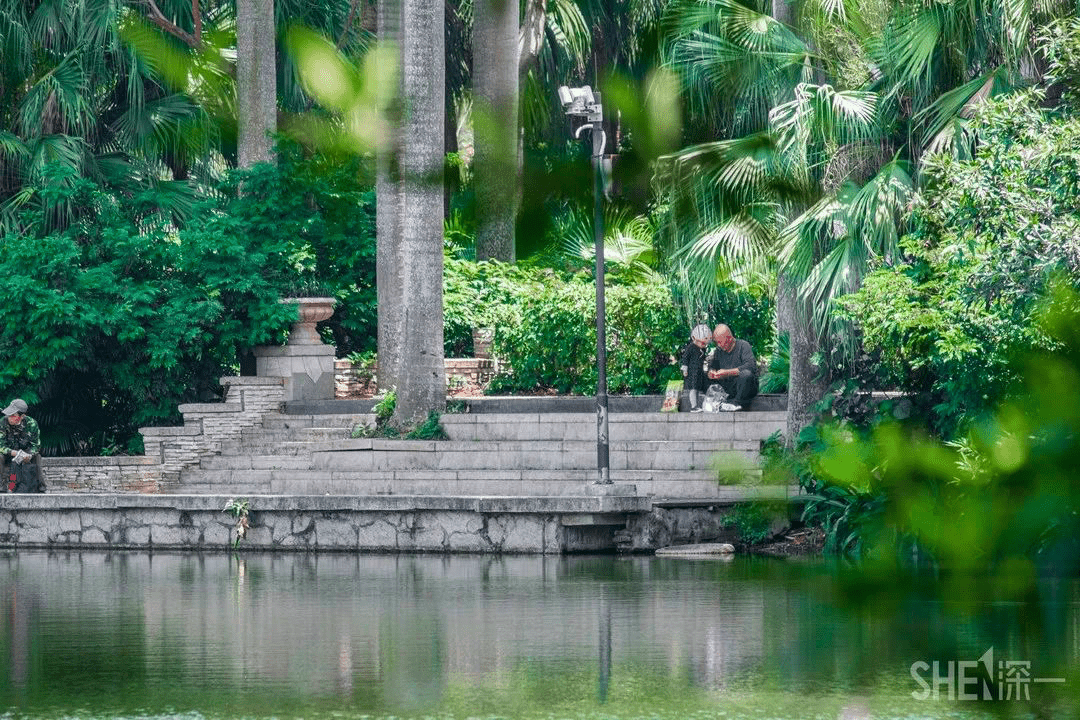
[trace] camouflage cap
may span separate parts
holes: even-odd
[[[28,408],[27,404],[24,400],[16,398],[3,411],[4,416],[10,416],[17,413],[20,414],[25,414]]]

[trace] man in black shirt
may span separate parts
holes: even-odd
[[[756,361],[751,346],[747,341],[735,338],[727,325],[721,324],[714,329],[713,337],[716,347],[709,361],[708,377],[719,384],[729,396],[729,401],[721,405],[721,410],[728,411],[742,410],[758,393],[758,385]]]

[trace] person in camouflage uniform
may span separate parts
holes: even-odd
[[[40,474],[40,433],[38,423],[26,414],[28,407],[23,399],[15,399],[3,411],[6,420],[0,422],[0,453],[4,461],[0,464],[0,475],[7,481],[3,484],[9,492],[25,493],[45,491]],[[8,479],[13,476],[14,482]]]

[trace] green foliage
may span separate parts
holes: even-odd
[[[1080,565],[1080,550],[1075,541],[1080,513],[1080,498],[1071,489],[1080,432],[1080,331],[1080,295],[1059,281],[1050,288],[1033,320],[1050,341],[1047,349],[1035,349],[1013,358],[1010,367],[1018,385],[1008,398],[1000,398],[956,440],[946,442],[933,438],[916,418],[905,418],[901,403],[881,408],[864,427],[826,412],[820,421],[802,431],[795,451],[779,451],[773,443],[764,453],[767,472],[796,478],[806,491],[805,521],[826,529],[826,550],[862,556],[871,562],[931,563],[951,572],[995,570],[1012,577],[1016,588],[1023,589],[1034,564],[1050,564],[1072,572]]]
[[[554,272],[532,271],[520,265],[507,264],[496,261],[473,262],[447,256],[445,260],[443,297],[444,319],[444,348],[447,357],[459,357],[472,354],[472,333],[473,328],[495,328],[500,325],[520,323],[522,298],[533,292],[541,292],[546,277],[554,277]]]
[[[373,407],[373,411],[376,417],[377,424],[382,425],[388,422],[393,415],[396,407],[396,390],[391,387]]]
[[[779,393],[787,391],[790,369],[790,336],[786,332],[775,338],[769,352],[767,370],[761,381],[759,389],[760,393]]]
[[[229,500],[223,509],[223,512],[230,514],[236,519],[235,531],[236,535],[233,544],[233,548],[237,547],[245,536],[250,526],[250,513],[251,505],[250,500],[246,499],[233,498]]]
[[[374,346],[374,255],[373,198],[358,164],[317,156],[304,158],[295,146],[283,148],[282,163],[230,175],[217,192],[201,198],[190,221],[180,227],[162,206],[159,186],[132,182],[121,191],[75,176],[64,164],[48,166],[40,177],[44,205],[23,209],[18,222],[23,231],[3,236],[0,266],[10,278],[12,296],[0,311],[0,348],[6,360],[0,368],[0,393],[27,397],[43,430],[43,443],[48,453],[95,453],[104,448],[138,450],[137,427],[177,421],[177,404],[217,398],[219,376],[236,373],[240,356],[256,345],[282,342],[293,310],[276,302],[289,283],[318,278],[340,300],[341,308],[329,324],[342,352]],[[49,219],[59,205],[69,209],[68,223],[58,230]]]
[[[250,511],[250,500],[243,498],[233,498],[228,501],[223,510],[223,512],[230,514],[237,519],[248,516]]]
[[[431,440],[445,440],[449,437],[441,426],[440,417],[440,413],[436,411],[430,411],[426,419],[404,435],[404,439]]]
[[[749,545],[756,545],[770,539],[773,534],[772,530],[773,520],[777,513],[784,511],[784,507],[775,504],[762,501],[754,501],[735,504],[721,522],[721,526],[734,529],[740,542]]]
[[[390,390],[376,404],[373,409],[376,416],[376,422],[374,426],[366,425],[358,425],[352,431],[350,437],[354,439],[361,438],[410,439],[421,440],[446,440],[448,437],[441,425],[441,414],[436,411],[430,411],[424,420],[412,427],[401,427],[390,422],[396,406],[396,391]]]
[[[503,362],[504,373],[494,379],[489,390],[499,392],[544,389],[586,394],[595,392],[596,374],[595,286],[590,275],[561,273],[553,270],[446,259],[445,300],[447,354],[465,346],[471,327],[494,327],[493,351]],[[671,374],[672,355],[688,340],[688,330],[667,286],[655,281],[609,286],[606,291],[609,390],[634,394],[659,392]],[[729,312],[721,316],[736,332],[761,348],[770,336],[772,327],[766,299],[730,292]]]
[[[1080,35],[1080,18],[1074,17],[1056,20],[1050,23],[1039,31],[1038,44],[1047,65],[1047,83],[1060,83],[1063,87],[1064,99],[1075,107],[1080,97]]]
[[[178,230],[158,213],[154,189],[118,194],[80,177],[57,183],[46,178],[52,201],[74,207],[73,221],[62,230],[49,232],[48,207],[23,214],[25,232],[3,236],[0,266],[9,278],[11,295],[0,311],[0,350],[6,360],[0,368],[0,393],[28,398],[43,429],[43,443],[48,453],[93,453],[103,446],[126,445],[138,426],[164,423],[175,418],[177,403],[213,398],[222,371],[235,365],[240,350],[279,339],[288,324],[288,311],[278,305],[274,287],[264,279],[266,257],[249,238],[211,230],[221,201],[211,198],[203,202],[201,226]],[[45,175],[69,173],[63,166],[52,166]]]
[[[933,397],[932,428],[947,437],[1015,393],[1019,377],[1018,355],[1050,346],[1050,340],[1032,320],[1050,279],[1061,273],[1075,285],[1080,274],[1080,253],[1075,244],[1080,222],[1080,118],[1055,119],[1037,108],[1038,94],[1024,93],[986,104],[971,123],[981,142],[974,158],[962,161],[944,155],[926,165],[926,187],[913,215],[913,231],[903,241],[904,260],[895,267],[878,269],[866,278],[862,290],[842,301],[842,316],[859,324],[865,348],[876,355],[884,382]]]
[[[372,177],[364,161],[351,155],[308,154],[294,142],[282,140],[278,145],[278,162],[233,173],[222,189],[228,198],[222,212],[209,227],[210,231],[258,239],[258,252],[265,257],[266,275],[284,296],[317,294],[338,299],[332,318],[322,324],[340,356],[374,349],[376,340],[375,242],[375,202]]]

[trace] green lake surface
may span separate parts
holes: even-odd
[[[8,551],[0,553],[0,718],[556,718],[888,718],[1075,717],[1080,679],[1080,583],[1071,578],[1045,577],[1025,602],[981,597],[978,584],[945,587],[933,577],[882,583],[833,560],[737,557],[731,560],[596,556],[560,557],[309,554],[171,554]],[[917,697],[931,683],[934,661],[939,671],[936,693]]]

